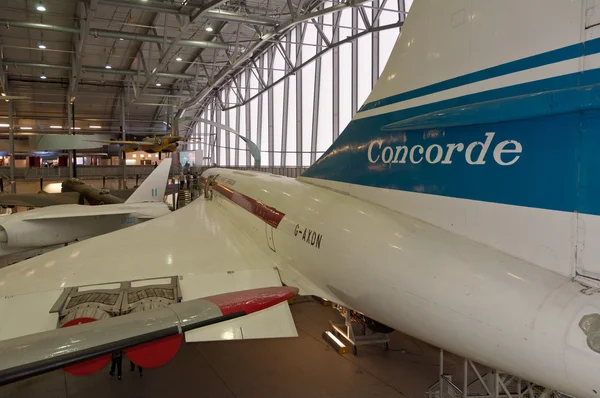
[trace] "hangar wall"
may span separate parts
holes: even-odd
[[[275,42],[247,68],[237,75],[231,84],[220,89],[194,116],[228,126],[260,147],[262,167],[307,167],[316,161],[339,135],[367,97],[387,62],[412,0],[377,0],[370,6],[357,7],[326,15],[298,25],[281,40]],[[188,150],[202,149],[204,156],[201,164],[234,167],[254,166],[254,161],[243,139],[210,123],[198,122],[190,126],[189,136],[199,138],[199,142],[188,145]],[[324,7],[333,5],[326,2]]]

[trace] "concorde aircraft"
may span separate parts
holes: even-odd
[[[40,357],[50,364],[62,357],[56,348],[65,345],[57,329],[70,314],[65,302],[73,291],[95,285],[170,277],[180,280],[182,302],[206,295],[282,283],[300,288],[300,293],[320,296],[442,348],[547,387],[581,398],[596,397],[600,391],[600,216],[600,117],[600,6],[588,0],[506,0],[501,2],[468,0],[416,0],[377,86],[349,125],[326,153],[298,180],[256,172],[210,169],[203,173],[209,196],[169,215],[122,231],[91,239],[0,270],[0,376],[8,381],[23,369],[39,369]],[[283,303],[259,316],[185,332],[187,341],[209,338],[265,337],[294,334],[286,326],[291,321]],[[45,342],[15,353],[29,334],[49,336]],[[98,355],[93,337],[89,337],[85,360]],[[128,320],[129,315],[94,322],[101,331],[109,321]],[[109,317],[100,307],[88,320]],[[85,325],[76,327],[87,337]],[[73,353],[83,349],[73,343]]]
[[[13,214],[0,218],[0,264],[16,262],[20,260],[23,255],[30,256],[54,249],[62,245],[82,240],[121,229],[165,215],[170,212],[168,206],[163,202],[172,159],[165,159],[143,182],[139,188],[123,203],[109,204],[102,206],[89,206],[74,204],[56,205]]]

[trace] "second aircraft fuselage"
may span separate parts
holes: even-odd
[[[164,203],[140,203],[138,204],[127,204],[107,205],[99,207],[70,204],[41,208],[14,214],[0,218],[0,256],[78,241],[121,229],[164,215],[171,212]]]

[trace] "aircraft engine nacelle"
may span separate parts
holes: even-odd
[[[27,248],[42,247],[68,243],[76,240],[81,234],[77,228],[68,228],[63,225],[49,221],[44,221],[40,222],[30,221],[15,220],[3,223],[0,227],[0,246],[4,249]]]

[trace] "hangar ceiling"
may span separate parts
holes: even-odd
[[[11,106],[16,135],[30,134],[122,132],[122,126],[129,134],[169,134],[171,121],[190,109],[196,116],[218,96],[219,90],[234,83],[236,76],[250,68],[259,69],[256,61],[269,50],[283,52],[280,40],[298,25],[307,23],[317,25],[322,16],[337,13],[349,8],[359,9],[361,17],[367,18],[366,8],[372,21],[379,12],[371,4],[373,0],[351,0],[347,2],[314,0],[183,0],[160,1],[128,0],[14,0],[1,3],[0,34],[1,57],[0,80],[5,101],[0,101],[0,124],[6,124]]]

